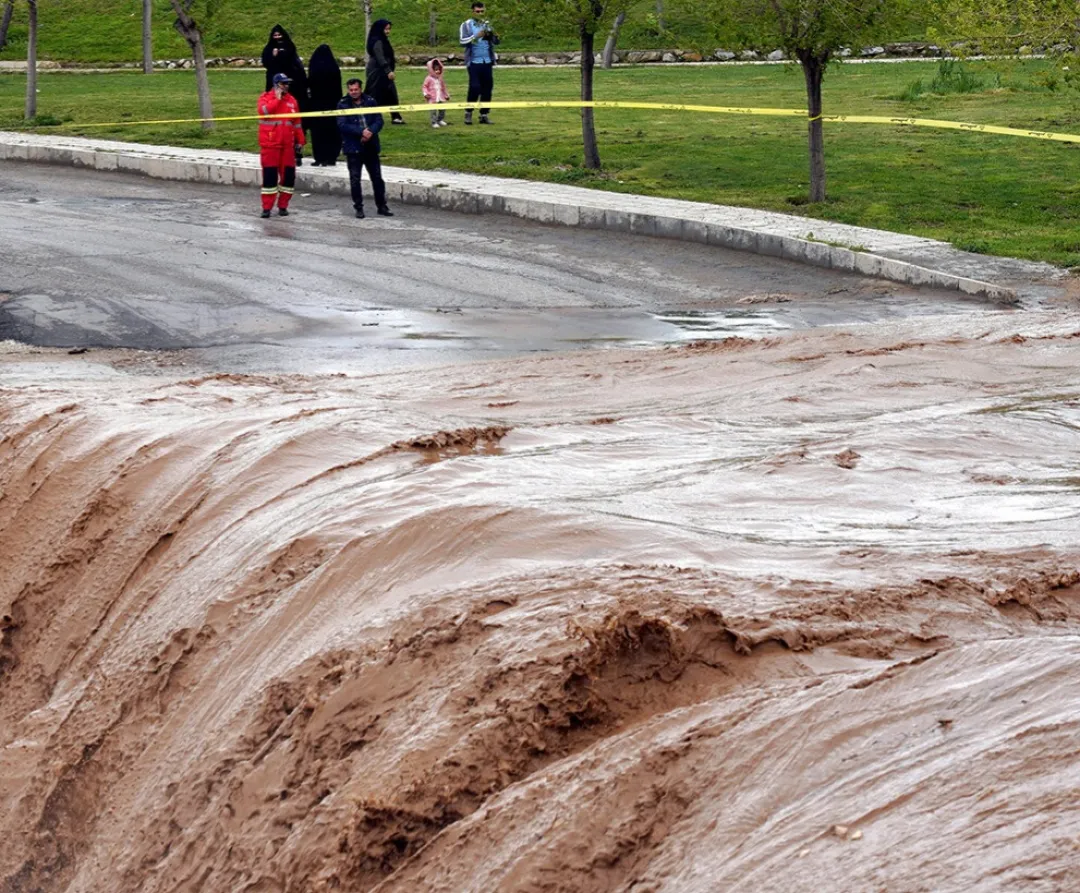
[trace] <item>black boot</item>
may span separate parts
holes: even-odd
[[[379,216],[390,217],[395,216],[386,205],[378,208],[377,212]]]
[[[365,219],[366,216],[363,208],[357,208],[355,211],[355,217],[358,219]]]

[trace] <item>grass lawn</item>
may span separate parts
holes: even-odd
[[[666,196],[776,210],[943,239],[965,250],[1043,260],[1073,268],[1080,265],[1080,146],[972,133],[834,123],[825,125],[830,201],[808,206],[806,127],[796,119],[617,110],[597,111],[603,172],[581,168],[580,123],[576,110],[498,111],[495,128],[464,127],[454,112],[454,126],[433,132],[422,114],[411,114],[408,127],[388,129],[383,142],[386,164],[427,169],[439,168],[566,183],[621,192]],[[825,87],[826,113],[919,116],[1080,134],[1080,106],[1068,90],[1055,89],[1053,63],[1029,61],[1004,64],[970,63],[968,92],[920,92],[939,72],[938,63],[843,65],[829,72]],[[256,147],[255,122],[222,123],[210,135],[193,125],[103,129],[80,126],[91,122],[194,116],[198,112],[191,72],[161,72],[149,77],[133,73],[44,73],[40,79],[39,112],[62,125],[38,130],[145,142],[249,150]],[[805,108],[802,74],[791,66],[632,67],[597,72],[597,99],[790,108]],[[576,69],[499,69],[495,99],[575,99],[577,94]],[[263,72],[215,70],[211,74],[217,115],[251,114],[262,86]],[[25,76],[0,74],[0,128],[20,128]],[[419,100],[423,70],[399,71],[402,102]],[[465,73],[457,68],[446,76],[455,99],[465,99]]]
[[[279,21],[287,28],[305,59],[319,43],[328,42],[339,56],[362,55],[365,37],[359,0],[294,0],[278,9],[264,0],[206,0],[195,5],[195,17],[202,28],[209,56],[259,56],[272,26]],[[39,58],[90,63],[141,61],[141,5],[133,0],[39,0]],[[662,28],[656,16],[656,0],[632,0],[619,45],[626,49],[717,47],[698,10],[689,4],[668,4]],[[437,39],[444,53],[451,48],[458,53],[457,27],[469,14],[469,0],[376,0],[375,17],[393,20],[394,47],[400,52],[429,50],[429,9],[437,11]],[[503,52],[575,50],[580,40],[571,20],[539,19],[498,0],[488,0],[487,12],[504,38]],[[173,27],[174,16],[167,0],[155,0],[152,29],[154,58],[186,58],[190,52]],[[24,3],[19,2],[12,22],[9,45],[0,55],[4,59],[25,58],[27,15]],[[893,39],[920,38],[925,32],[925,25],[916,18]]]

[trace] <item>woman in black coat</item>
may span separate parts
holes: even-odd
[[[309,64],[308,77],[309,111],[324,111],[335,110],[343,95],[342,78],[340,67],[330,47],[323,43],[313,53]],[[341,136],[335,117],[308,118],[311,137],[314,166],[334,166],[341,151]]]
[[[372,26],[367,39],[366,93],[374,98],[379,106],[398,105],[399,101],[395,78],[396,61],[389,37],[391,22],[385,19],[379,19]],[[391,116],[393,124],[405,124],[400,113],[393,112]]]

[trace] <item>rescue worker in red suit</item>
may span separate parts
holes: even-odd
[[[258,115],[294,115],[298,117],[259,121],[259,140],[262,171],[262,218],[269,218],[276,199],[279,217],[289,216],[288,206],[294,192],[296,173],[295,145],[305,145],[305,137],[299,115],[299,103],[289,92],[290,79],[286,74],[278,73],[273,76],[271,90],[261,95],[258,102]]]

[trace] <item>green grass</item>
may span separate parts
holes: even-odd
[[[384,141],[384,163],[427,169],[448,169],[573,184],[612,191],[665,196],[775,210],[942,239],[969,250],[1080,266],[1080,146],[981,134],[875,125],[825,124],[830,201],[816,205],[805,204],[808,185],[805,124],[793,119],[617,110],[597,111],[603,172],[581,167],[580,122],[575,110],[498,111],[496,128],[465,128],[454,112],[455,126],[434,132],[419,113],[410,116],[410,126],[389,130]],[[913,80],[931,82],[940,70],[936,63],[840,66],[828,74],[825,87],[826,112],[949,119],[1080,134],[1080,111],[1071,97],[1043,86],[1052,63],[1026,60],[1005,67],[971,64],[971,74],[989,87],[973,92],[920,94],[914,103],[896,99]],[[87,122],[194,116],[197,108],[192,75],[186,71],[152,75],[45,73],[40,80],[39,115],[63,121],[60,132],[143,142],[255,150],[254,122],[223,123],[209,136],[195,126],[95,129],[79,126]],[[627,68],[597,72],[597,98],[785,108],[805,108],[802,75],[791,67],[714,67],[702,68]],[[504,69],[497,72],[496,99],[574,99],[577,93],[577,71],[568,69]],[[262,85],[261,71],[214,71],[211,75],[217,115],[250,114]],[[25,77],[0,75],[0,128],[20,127]],[[406,69],[398,76],[402,101],[418,100],[423,70]],[[464,71],[453,68],[446,77],[456,99],[465,98]]]
[[[339,55],[362,55],[365,35],[359,0],[297,0],[280,7],[263,0],[203,0],[196,6],[196,18],[203,30],[209,56],[258,56],[275,21],[285,24],[305,59],[319,43],[328,42]],[[39,0],[40,52],[43,59],[94,63],[138,61],[141,57],[141,5],[134,0]],[[671,4],[662,29],[657,24],[654,0],[635,0],[623,31],[621,46],[636,49],[707,46],[716,49],[698,12],[685,4]],[[497,0],[488,0],[488,13],[504,37],[503,49],[508,52],[531,50],[565,51],[577,48],[578,40],[572,23],[539,23],[517,15]],[[414,48],[428,49],[428,4],[410,0],[376,0],[375,15],[394,21],[394,45],[399,51]],[[172,27],[173,17],[167,0],[154,0],[154,58],[186,58],[187,48]],[[437,0],[440,11],[438,33],[441,50],[457,49],[456,28],[469,12],[467,0]],[[11,32],[11,45],[0,53],[0,59],[25,57],[26,13],[20,2]],[[918,35],[924,29],[913,23],[910,34]]]

